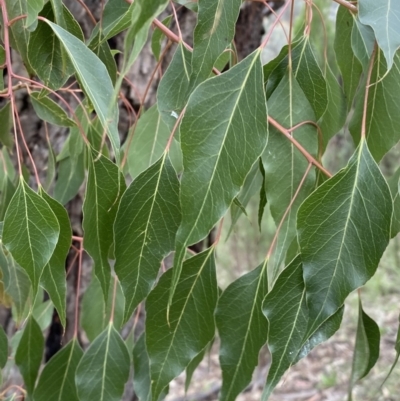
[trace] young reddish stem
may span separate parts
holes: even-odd
[[[129,151],[137,125],[140,114],[141,115],[145,102],[146,98],[156,74],[160,67],[164,57],[166,53],[170,46],[171,45],[167,45],[160,57],[160,58],[153,70],[144,92],[135,121],[133,127],[129,131],[128,137],[127,144],[121,164],[121,169],[123,168],[127,160],[128,155]],[[131,84],[129,80],[126,81]]]
[[[290,39],[288,37],[284,27],[281,21],[281,19],[288,6],[291,2],[287,2],[278,15],[274,12],[273,12],[276,17],[276,19],[272,25],[268,33],[268,34],[260,46],[261,49],[265,48],[265,47],[269,41],[272,34],[275,28],[278,23],[281,24],[283,30],[286,37],[289,43]],[[268,7],[270,7],[269,4]]]
[[[319,126],[316,122],[309,120],[305,121],[304,121],[288,129],[288,132],[291,133],[295,131],[298,128],[304,125],[308,124],[312,125],[317,129],[318,139],[318,157],[319,161],[320,161],[322,157],[322,153],[323,139],[321,128]]]
[[[221,237],[222,230],[224,221],[224,218],[222,218],[219,225],[216,237],[214,242],[213,245],[215,247],[217,246]]]
[[[351,12],[356,13],[358,12],[358,8],[356,6],[345,0],[332,0],[334,1],[340,5],[341,5],[350,10]]]
[[[304,149],[302,145],[294,138],[292,136],[289,131],[276,121],[272,117],[268,116],[268,122],[277,129],[292,142],[295,147],[300,151],[307,160],[319,169],[328,177],[332,177],[332,174],[321,165],[308,151]]]
[[[308,152],[290,135],[289,131],[282,126],[275,120],[272,117],[268,116],[268,122],[276,128],[291,141],[306,158],[307,160],[323,172],[326,176],[331,177],[331,173],[328,171]],[[179,38],[171,31],[159,21],[156,18],[153,22],[156,26],[160,28],[167,37],[173,41],[179,43]],[[214,68],[213,71],[216,75],[221,75],[220,71],[219,71]],[[190,50],[192,50],[191,46],[185,45]],[[181,42],[184,44],[186,42]]]
[[[80,253],[80,250],[75,247],[72,244],[71,247],[75,250],[75,254],[67,269],[66,274],[67,278],[70,273]]]
[[[8,27],[13,26],[11,25],[19,20],[27,18],[27,15],[23,14],[24,15],[20,15],[14,18],[8,22],[8,26],[10,26]]]
[[[166,151],[168,151],[172,142],[174,135],[177,130],[182,119],[184,115],[186,110],[186,105],[185,107],[181,112],[178,117],[172,130],[167,144],[166,147]]]
[[[97,23],[97,22],[87,5],[81,0],[77,0],[77,1],[85,10],[89,16],[89,17],[95,26]]]
[[[16,146],[17,159],[18,165],[19,174],[22,175],[22,167],[20,150],[19,146],[16,126],[15,119],[15,111],[16,113],[15,101],[13,91],[12,78],[13,80],[12,66],[10,45],[9,36],[9,26],[8,15],[6,5],[4,0],[2,0],[1,3],[2,14],[3,24],[4,47],[5,49],[6,63],[8,74],[8,80],[7,95],[10,99],[11,108],[11,112],[13,120],[14,134]]]
[[[361,138],[363,139],[367,138],[366,137],[367,113],[368,105],[369,90],[372,73],[377,49],[377,45],[375,41],[374,49],[372,53],[370,61],[369,66],[365,91],[365,96],[364,100],[363,113],[361,131]]]

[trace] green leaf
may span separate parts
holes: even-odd
[[[221,341],[220,350],[220,361],[223,379],[220,397],[221,401],[235,400],[238,395],[251,381],[253,372],[258,363],[259,350],[266,343],[268,331],[268,323],[262,313],[261,306],[264,298],[268,291],[266,272],[266,260],[254,270],[242,276],[227,287],[220,298],[216,312],[216,322]]]
[[[8,347],[8,339],[3,327],[0,326],[0,369],[3,369],[7,363],[9,350]]]
[[[107,41],[103,40],[103,39],[99,30],[99,34],[92,39],[89,45],[89,49],[93,51],[105,65],[109,74],[113,84],[115,84],[117,77],[117,67],[116,62],[112,53],[109,45]]]
[[[182,222],[177,233],[176,241],[177,245],[174,263],[174,272],[171,291],[171,297],[179,277],[186,247],[203,239],[226,212],[233,200],[238,194],[248,173],[263,151],[268,138],[267,116],[259,49],[224,74],[210,79],[198,86],[191,96],[181,124],[180,138],[183,157],[184,172],[182,176],[180,198],[182,210]]]
[[[26,21],[23,19],[21,19],[16,21],[11,25],[9,30],[10,38],[10,43],[12,47],[19,53],[22,59],[24,64],[30,74],[32,72],[32,68],[28,59],[28,45],[30,34],[26,27]],[[8,16],[8,20],[10,21],[15,18],[28,13],[26,0],[5,0],[5,4]]]
[[[191,64],[192,56],[191,52],[181,44],[179,44],[173,57],[173,58],[161,80],[157,92],[157,103],[158,109],[163,120],[172,131],[179,115],[185,107],[189,94],[190,72],[192,68]]]
[[[41,302],[37,305],[34,306],[32,313],[32,315],[42,331],[46,330],[50,325],[51,324],[54,312],[54,306],[50,299],[46,301],[42,302]],[[37,298],[36,301],[37,303]]]
[[[83,88],[92,103],[104,129],[108,136],[112,145],[115,154],[118,161],[120,143],[118,129],[118,111],[117,102],[114,102],[114,92],[112,82],[105,66],[99,58],[81,41],[67,31],[48,20],[45,21],[52,29],[64,47],[75,69],[76,73]]]
[[[36,21],[38,16],[44,5],[44,0],[29,0],[26,2],[27,6],[27,15],[26,26],[29,27]]]
[[[60,232],[60,227],[56,217],[47,202],[37,194],[20,178],[19,186],[13,197],[5,215],[3,233],[3,243],[18,264],[27,272],[33,286],[34,294],[36,294],[40,278],[44,268],[52,256],[57,244]]]
[[[0,220],[4,220],[4,217],[8,207],[14,194],[16,190],[16,189],[11,179],[8,175],[8,173],[7,173],[2,184],[1,192],[0,205]]]
[[[301,258],[297,256],[289,266],[285,268],[276,281],[273,288],[264,299],[262,309],[269,322],[268,341],[268,346],[272,356],[272,362],[268,374],[266,385],[263,392],[262,399],[264,401],[268,399],[273,390],[279,382],[283,375],[295,361],[297,355],[303,344],[303,339],[307,329],[308,317],[308,310],[306,300],[306,292],[303,280],[303,275]]]
[[[195,371],[202,361],[207,351],[209,351],[212,345],[213,341],[213,340],[195,357],[194,357],[188,365],[186,369],[185,386],[185,394],[187,394],[193,375]]]
[[[327,88],[325,78],[318,64],[308,38],[304,39],[294,43],[292,47],[292,56],[293,74],[313,109],[317,119],[324,115],[328,105]],[[265,80],[268,78],[267,87],[267,98],[269,99],[287,73],[288,69],[288,47],[286,46],[281,51],[278,57],[264,67]]]
[[[270,125],[270,134],[268,144],[263,154],[262,159],[265,175],[265,186],[266,194],[270,207],[271,214],[277,227],[281,226],[274,250],[268,263],[268,277],[270,284],[274,281],[285,258],[285,254],[296,235],[296,219],[297,211],[304,200],[314,189],[315,179],[314,171],[309,172],[294,202],[292,201],[308,168],[309,163],[295,146],[280,132]],[[315,115],[311,106],[296,79],[292,76],[286,75],[282,80],[269,99],[269,114],[284,127],[289,129],[304,121],[315,121]],[[292,132],[293,137],[306,149],[313,155],[317,155],[318,133],[314,126],[310,124],[304,124]],[[287,209],[292,202],[290,210],[287,214]],[[286,213],[285,221],[281,222]]]
[[[363,24],[371,26],[374,31],[376,39],[385,56],[387,65],[389,70],[392,68],[394,55],[400,46],[400,33],[398,29],[398,26],[400,18],[400,2],[389,0],[382,0],[379,4],[379,8],[374,0],[360,0],[358,5],[359,9],[359,16],[360,20]]]
[[[362,306],[361,299],[359,299],[359,313],[355,345],[353,357],[351,377],[349,389],[349,400],[351,400],[353,388],[356,383],[367,375],[376,362],[379,357],[380,331],[376,322],[365,313]]]
[[[311,336],[307,336],[304,338],[302,347],[299,352],[293,364],[297,362],[308,355],[316,346],[326,341],[335,334],[340,327],[342,321],[344,310],[344,305],[338,309],[338,311],[326,320]]]
[[[262,185],[263,179],[260,169],[259,164],[255,163],[252,167],[244,182],[243,186],[236,199],[237,199],[244,208],[247,206],[250,200],[260,189]],[[231,231],[241,215],[244,213],[242,209],[234,203],[231,206]]]
[[[38,384],[34,392],[34,401],[47,401],[51,400],[58,401],[78,401],[75,383],[75,373],[78,365],[82,357],[83,352],[76,338],[74,338],[51,358],[44,368],[40,376]]]
[[[120,32],[128,28],[131,22],[133,5],[134,4],[130,4],[124,0],[109,0],[106,4],[104,8],[102,21],[100,27],[104,36],[104,41],[114,36]]]
[[[11,107],[11,103],[7,102],[0,110],[0,141],[3,145],[7,147],[12,148],[14,144],[14,141],[10,131],[13,126],[13,119]]]
[[[16,323],[21,323],[24,313],[25,306],[28,299],[31,287],[30,281],[28,276],[23,269],[19,266],[8,252],[3,250],[1,246],[0,251],[0,267],[2,271],[2,280],[4,284],[4,288],[6,292],[12,299],[16,314],[14,317]]]
[[[62,0],[50,0],[52,7],[55,19],[55,22],[59,25],[65,28],[65,24],[64,13],[63,4]]]
[[[41,97],[39,92],[31,92],[30,95],[32,104],[38,117],[43,120],[56,125],[63,127],[72,127],[76,125],[76,123],[68,117],[65,111],[56,103],[48,97]]]
[[[133,365],[134,369],[133,382],[134,390],[136,395],[140,401],[148,401],[152,400],[151,393],[150,361],[146,346],[145,333],[143,333],[139,338],[136,343],[133,350]],[[157,401],[162,401],[168,393],[168,385],[160,395]]]
[[[120,335],[116,330],[111,322],[106,328],[93,342],[86,351],[80,361],[76,370],[75,382],[77,389],[78,397],[80,401],[91,401],[95,400],[104,401],[120,401],[124,391],[124,387],[129,377],[130,365],[130,357],[125,344]]]
[[[45,182],[43,186],[46,191],[50,191],[49,190],[53,183],[55,178],[56,178],[56,156],[50,140],[50,138],[46,138],[46,140],[48,148],[48,160],[46,178]]]
[[[351,45],[354,53],[360,62],[365,72],[368,68],[370,58],[374,49],[375,39],[373,30],[368,26],[362,24],[357,17],[354,17],[354,22],[352,30],[351,39]]]
[[[400,193],[399,189],[400,181],[400,167],[396,171],[388,180],[389,187],[391,191],[393,202],[394,207],[394,211],[392,219],[391,232],[391,238],[394,238],[400,231]]]
[[[199,84],[207,79],[216,61],[220,55],[230,44],[234,37],[235,31],[235,26],[239,13],[242,0],[236,0],[226,1],[222,0],[218,1],[212,0],[199,0],[198,5],[198,21],[194,33],[194,41],[192,61],[191,82],[191,89],[196,88]]]
[[[150,360],[152,387],[152,400],[156,400],[170,381],[181,373],[189,364],[192,359],[201,352],[215,335],[214,312],[218,297],[218,291],[215,272],[214,249],[211,248],[189,259],[184,263],[181,276],[169,310],[169,322],[167,318],[167,307],[172,277],[172,270],[168,270],[161,278],[158,284],[148,297],[146,303],[146,343]]]
[[[366,134],[368,146],[375,160],[378,161],[400,140],[400,114],[398,111],[398,107],[400,100],[400,52],[395,55],[393,67],[387,75],[386,63],[381,51],[376,56],[371,78],[373,85],[369,88],[369,92],[366,119]],[[364,105],[365,91],[362,91],[356,99],[355,111],[349,128],[355,142],[358,143],[360,139],[361,128]]]
[[[134,390],[136,395],[140,401],[151,401],[151,388],[150,367],[150,363],[149,358],[146,347],[145,332],[139,338],[136,343],[133,350],[133,363],[134,371],[133,380]]]
[[[95,275],[93,275],[90,283],[83,296],[81,310],[80,323],[91,343],[103,331],[109,322],[112,310],[113,302],[113,280],[109,281],[110,288],[108,292],[108,299],[106,304],[104,301],[104,295],[99,281]],[[117,287],[114,311],[114,325],[117,329],[121,327],[123,319],[125,302],[123,293],[121,287],[118,282]],[[96,299],[96,303],[92,301]]]
[[[133,180],[134,179],[145,170],[158,160],[164,152],[170,135],[170,130],[162,120],[157,108],[157,104],[153,106],[143,114],[140,117],[128,150],[128,160],[129,172]]]
[[[164,10],[168,4],[168,0],[136,0],[133,6],[131,23],[130,28],[130,32],[132,36],[136,36],[139,31],[148,24]]]
[[[346,108],[346,103],[344,93],[330,67],[327,64],[325,76],[327,91],[328,105],[326,111],[318,121],[317,123],[320,128],[322,137],[318,139],[320,143],[322,138],[322,149],[320,148],[321,155],[325,150],[328,143],[331,138],[340,131],[345,124],[347,115]]]
[[[60,233],[56,247],[52,256],[45,268],[41,277],[41,283],[43,287],[49,295],[57,311],[62,324],[65,329],[66,325],[66,259],[70,248],[72,235],[71,226],[68,214],[64,207],[58,202],[49,196],[46,192],[41,189],[40,191],[40,195],[49,205],[57,219],[60,229]]]
[[[109,284],[111,280],[111,269],[108,260],[109,251],[114,239],[112,227],[114,223],[120,199],[126,188],[124,178],[118,167],[108,159],[100,154],[91,153],[89,163],[89,173],[83,209],[84,248],[93,259],[94,263],[95,273],[101,284],[105,301],[108,297]]]
[[[175,235],[180,222],[179,195],[179,181],[166,153],[158,161],[137,177],[122,196],[114,227],[115,237],[115,270],[124,291],[126,302],[124,321],[127,321],[139,303],[148,295],[154,284],[158,274],[162,260],[168,253],[174,249]]]
[[[35,384],[42,358],[44,347],[44,339],[41,330],[39,326],[33,317],[30,317],[27,322],[17,349],[15,356],[15,362],[19,369],[24,380],[25,386],[29,394],[32,394]]]
[[[350,292],[366,283],[374,274],[380,259],[389,242],[391,219],[393,207],[389,188],[378,167],[372,157],[364,140],[362,140],[358,148],[346,167],[330,179],[325,182],[303,203],[298,212],[297,225],[303,264],[304,278],[307,291],[307,301],[310,312],[308,334],[312,333],[325,321],[339,309]]]
[[[69,201],[76,196],[84,180],[85,176],[84,157],[84,152],[61,160],[59,164],[57,181],[55,185],[54,194],[55,199],[64,205]]]
[[[50,89],[56,90],[63,86],[67,79],[74,71],[72,65],[61,46],[60,42],[50,27],[40,19],[38,25],[35,31],[31,33],[27,52],[30,63],[36,74]],[[63,15],[65,28],[79,39],[83,41],[83,34],[79,25],[68,10],[64,5],[63,10]],[[58,18],[57,14],[54,16],[52,5],[49,1],[44,7],[40,15],[52,21]]]
[[[340,69],[343,83],[343,88],[346,98],[347,106],[347,110],[350,110],[360,79],[362,72],[362,67],[356,56],[354,54],[351,43],[354,20],[352,13],[344,7],[340,6],[337,13],[336,22],[335,39],[334,46],[337,62]]]

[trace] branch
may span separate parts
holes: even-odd
[[[334,1],[340,5],[341,5],[350,10],[351,12],[356,13],[358,12],[358,8],[356,6],[345,0],[332,0]]]
[[[321,165],[308,151],[303,148],[301,144],[294,139],[289,132],[289,131],[282,126],[275,120],[272,117],[268,116],[268,122],[276,128],[291,141],[294,145],[306,158],[308,162],[312,164],[322,171],[326,176],[330,177],[333,175]],[[154,18],[153,24],[159,28],[170,40],[177,43],[181,42],[180,38],[158,20]],[[182,40],[182,44],[185,45],[188,50],[193,51],[193,49]],[[222,73],[214,68],[213,71],[216,75],[220,75]]]

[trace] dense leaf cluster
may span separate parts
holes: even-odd
[[[80,26],[61,0],[0,0],[2,15],[2,67],[1,94],[5,101],[0,113],[1,165],[0,171],[1,271],[1,302],[11,308],[17,329],[8,337],[0,328],[0,362],[5,382],[4,399],[14,400],[21,391],[34,401],[120,401],[130,379],[140,400],[160,400],[167,394],[169,382],[186,370],[188,387],[192,373],[218,336],[219,352],[223,380],[219,399],[231,401],[250,384],[261,348],[267,343],[272,359],[262,398],[266,401],[286,371],[340,328],[346,297],[373,277],[390,239],[400,232],[399,168],[387,183],[378,163],[400,140],[400,2],[361,0],[356,4],[341,0],[336,19],[336,35],[330,58],[317,57],[311,39],[312,2],[307,2],[304,22],[296,37],[291,23],[288,43],[273,60],[263,66],[261,56],[270,36],[249,56],[238,62],[233,41],[242,1],[201,0],[170,5],[168,0],[108,0],[90,36],[85,38]],[[260,194],[259,221],[267,204],[277,229],[264,260],[222,291],[217,282],[215,257],[224,217],[230,210],[233,226],[255,194]],[[118,130],[119,112],[124,103],[120,87],[146,44],[149,34],[158,72],[167,48],[177,42],[175,53],[158,86],[157,103],[145,111],[143,102],[126,137]],[[26,90],[36,114],[44,123],[68,129],[68,137],[57,156],[49,137],[47,170],[44,181],[36,170],[22,132],[15,92]],[[368,373],[379,356],[379,327],[363,310],[360,297],[359,317],[350,388]],[[71,253],[80,276],[84,251],[92,258],[94,274],[82,300],[75,298],[75,322],[67,322],[66,258]],[[349,129],[356,148],[346,167],[332,175],[322,163],[330,139],[343,129]],[[44,347],[44,332],[50,324],[54,307],[62,325],[75,324],[74,337],[41,369]],[[170,29],[178,4],[198,13],[192,48]],[[65,205],[83,189],[83,237],[73,236]],[[217,226],[216,242],[196,255],[188,248],[205,238]],[[108,40],[123,32],[125,36],[118,67]],[[22,389],[7,386],[7,377],[16,364],[25,383]],[[136,339],[133,323],[143,307],[146,313],[145,331]],[[22,58],[27,74],[17,75],[13,61],[15,52]],[[83,329],[88,339],[83,351],[79,330]],[[281,10],[290,10],[290,0]]]

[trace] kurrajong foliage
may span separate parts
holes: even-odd
[[[5,385],[0,399],[15,399],[23,393],[31,401],[117,401],[123,398],[125,384],[132,379],[138,399],[158,401],[167,395],[169,382],[186,370],[188,380],[217,337],[223,379],[219,399],[232,401],[250,384],[261,348],[267,343],[272,360],[261,399],[266,401],[286,371],[340,328],[346,297],[373,277],[389,241],[400,232],[399,170],[387,182],[379,163],[400,140],[400,1],[380,0],[337,1],[335,41],[327,41],[323,52],[315,48],[313,37],[322,35],[314,26],[320,16],[311,1],[287,0],[280,15],[270,15],[273,30],[284,12],[293,13],[295,1],[305,9],[290,27],[289,42],[274,59],[263,66],[262,54],[269,37],[250,56],[238,61],[232,41],[242,1],[199,0],[195,2],[177,1],[174,7],[187,7],[197,15],[193,49],[168,27],[177,18],[168,0],[108,0],[100,12],[101,18],[87,38],[62,0],[0,0],[2,34],[0,91],[4,103],[0,112],[0,234],[1,302],[11,308],[16,330],[7,334],[0,328],[0,361]],[[223,217],[230,212],[235,225],[252,197],[260,193],[260,222],[266,205],[277,227],[274,236],[258,266],[244,266],[248,272],[221,291],[216,278],[216,258]],[[145,110],[143,102],[127,134],[118,128],[122,82],[146,44],[150,33],[154,57],[161,63],[167,47],[175,46],[173,57],[158,86],[157,103]],[[63,126],[68,132],[62,150],[56,155],[49,137],[46,173],[36,171],[22,132],[16,93],[25,90],[38,117],[47,125]],[[372,369],[379,355],[379,326],[364,312],[360,298],[358,326],[349,390]],[[72,299],[77,311],[75,323],[66,321],[66,258],[69,253],[80,275],[84,250],[92,258],[94,274],[82,302]],[[347,165],[333,176],[322,162],[330,139],[348,128],[356,147]],[[75,324],[74,336],[44,365],[44,335],[55,308],[62,325]],[[70,219],[64,206],[80,191],[84,191],[82,237],[72,236]],[[142,309],[146,310],[145,331],[137,338],[125,334]],[[187,248],[207,237],[216,226],[218,234],[212,246],[195,255]],[[118,67],[108,40],[124,32],[125,37]],[[6,384],[15,364],[23,379],[23,389]],[[25,65],[25,73],[18,75],[13,61],[17,52]],[[77,334],[84,329],[86,342]]]

